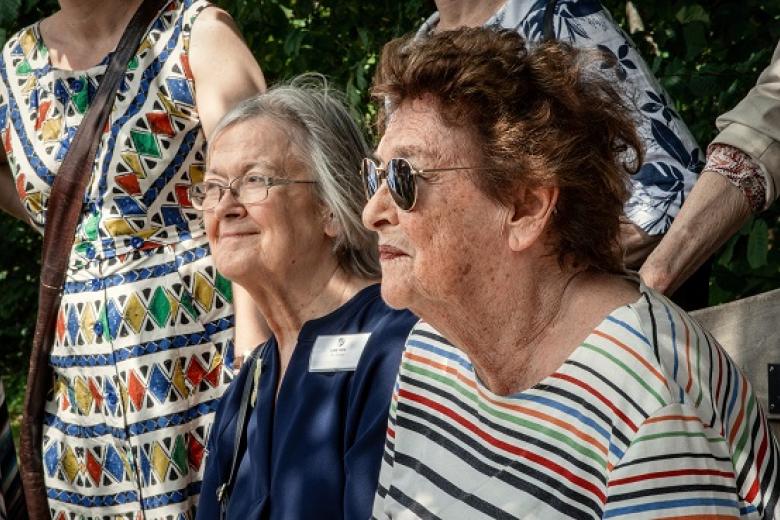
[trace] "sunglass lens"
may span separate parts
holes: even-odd
[[[371,198],[375,194],[379,187],[379,179],[376,165],[371,159],[363,159],[361,170],[367,198]]]
[[[413,207],[416,195],[415,188],[415,181],[411,165],[406,159],[391,159],[388,164],[388,173],[387,178],[388,186],[395,202],[403,210],[408,211]]]

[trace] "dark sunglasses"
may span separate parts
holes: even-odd
[[[424,175],[428,173],[476,169],[485,169],[478,167],[455,167],[424,169],[416,169],[406,158],[394,158],[389,160],[384,168],[379,167],[372,158],[364,158],[361,165],[361,174],[367,199],[369,201],[379,189],[382,179],[386,179],[389,191],[396,205],[403,211],[411,211],[416,204],[417,192],[415,178],[419,176],[424,179]]]

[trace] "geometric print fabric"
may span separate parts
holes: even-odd
[[[131,519],[142,510],[145,518],[167,518],[178,513],[189,519],[197,503],[207,437],[219,397],[231,379],[233,318],[228,287],[210,263],[210,256],[204,256],[162,277],[84,291],[78,284],[91,272],[92,263],[68,278],[70,286],[81,290],[64,294],[50,362],[55,372],[54,390],[46,408],[43,453],[52,515],[64,512],[66,518],[97,517],[107,512]],[[151,260],[176,258],[175,248],[169,253],[127,255],[126,262],[149,266]]]
[[[55,375],[54,392],[46,407],[43,453],[52,514],[67,512],[65,518],[96,517],[109,512],[131,518],[142,510],[146,518],[167,518],[175,513],[190,518],[197,503],[206,441],[218,400],[231,378],[233,318],[228,287],[210,263],[210,256],[204,256],[162,277],[84,291],[79,285],[91,272],[92,264],[68,277],[69,286],[79,291],[64,293],[51,360]],[[151,267],[150,262],[179,257],[175,248],[165,247],[165,253],[127,255],[124,263]],[[204,242],[195,249],[208,247]]]
[[[231,284],[214,269],[200,216],[187,197],[187,186],[203,179],[205,141],[195,105],[188,53],[191,24],[208,3],[201,0],[171,0],[151,25],[136,54],[130,62],[99,145],[94,168],[85,195],[58,316],[50,361],[54,374],[53,390],[46,404],[42,452],[51,514],[57,520],[88,518],[192,519],[199,495],[206,443],[217,402],[231,378],[233,321]],[[34,224],[42,232],[51,183],[105,72],[107,60],[85,71],[63,71],[50,66],[47,49],[36,24],[9,38],[0,57],[0,142],[4,146],[20,197]]]

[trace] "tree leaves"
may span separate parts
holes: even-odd
[[[701,22],[705,24],[710,24],[710,17],[706,10],[700,4],[693,4],[691,5],[685,5],[677,12],[675,17],[680,24],[688,24],[694,22]]]
[[[755,219],[749,235],[747,245],[747,259],[749,264],[752,268],[757,269],[766,265],[767,261],[769,237],[768,224],[762,219]]]
[[[14,24],[18,17],[21,4],[21,0],[2,0],[0,3],[0,26],[9,26]]]

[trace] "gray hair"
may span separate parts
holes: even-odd
[[[261,117],[269,117],[283,124],[301,138],[299,143],[303,156],[299,158],[308,165],[315,181],[318,196],[331,213],[339,231],[334,243],[334,253],[343,269],[368,279],[378,277],[381,271],[378,259],[376,234],[366,229],[362,223],[361,214],[366,199],[359,170],[362,158],[370,156],[371,152],[360,129],[337,91],[330,89],[324,76],[316,74],[305,74],[295,78],[288,83],[276,85],[265,93],[246,99],[223,116],[209,138],[208,150],[210,155],[211,145],[222,132],[231,126]]]

